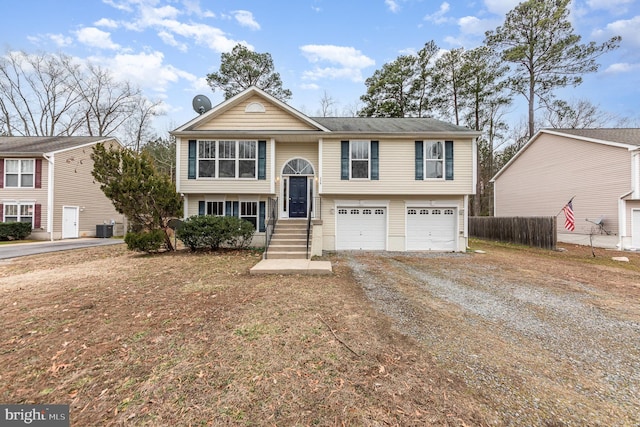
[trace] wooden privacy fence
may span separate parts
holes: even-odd
[[[470,237],[520,244],[548,249],[555,249],[557,240],[556,217],[469,217],[469,233]]]

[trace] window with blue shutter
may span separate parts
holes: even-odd
[[[266,207],[266,202],[264,201],[260,201],[259,204],[259,232],[264,232],[266,229],[265,225]]]
[[[349,141],[341,141],[341,180],[349,180]]]
[[[454,164],[453,141],[445,141],[445,180],[454,180],[454,175],[453,170]]]
[[[424,160],[423,141],[415,141],[415,180],[424,180]]]
[[[371,141],[371,180],[379,180],[379,141]]]
[[[189,140],[188,143],[188,179],[196,179],[196,172],[197,140]]]
[[[258,141],[258,180],[266,180],[266,141],[262,140],[263,141]]]

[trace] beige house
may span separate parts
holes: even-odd
[[[320,255],[322,251],[359,250],[411,251],[415,250],[464,251],[467,246],[467,217],[469,197],[475,190],[477,132],[429,118],[358,118],[308,117],[259,89],[251,87],[192,120],[174,131],[177,141],[177,191],[184,196],[184,216],[201,215],[235,215],[252,222],[257,229],[253,245],[263,246],[269,235],[269,224],[276,222],[280,227],[301,218],[312,224],[311,255]]]
[[[90,157],[94,145],[98,143],[121,146],[117,139],[102,137],[0,137],[0,222],[18,221],[31,223],[33,228],[31,239],[49,240],[96,236],[97,225],[114,224],[114,234],[121,235],[123,231],[124,216],[116,212],[110,200],[105,197],[98,183],[94,182],[92,175],[93,163]]]
[[[495,216],[553,216],[558,214],[558,240],[588,245],[592,242],[595,246],[629,249],[640,249],[640,129],[549,129],[538,132],[494,177]],[[564,228],[565,216],[560,211],[570,199],[575,196],[572,203],[575,219],[575,230],[571,232]]]

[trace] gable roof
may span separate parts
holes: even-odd
[[[33,137],[25,137],[20,136],[16,137],[0,137],[0,155],[10,155],[14,156],[25,155],[31,156],[36,155],[40,156],[63,151],[79,147],[109,140],[118,140],[114,138],[101,136],[97,137],[91,136],[65,136],[43,137],[39,136]]]
[[[640,128],[593,128],[591,129],[543,129],[537,132],[510,160],[501,170],[497,172],[491,180],[491,182],[495,181],[503,172],[511,166],[530,145],[542,135],[546,134],[570,138],[588,142],[628,149],[629,150],[635,150],[640,148]]]
[[[233,97],[219,104],[207,112],[200,115],[170,133],[174,134],[187,133],[192,134],[196,133],[225,132],[221,131],[201,130],[197,129],[199,125],[220,115],[242,102],[255,95],[262,97],[316,130],[269,130],[268,132],[274,134],[303,134],[310,135],[324,132],[342,135],[366,135],[395,134],[418,135],[430,134],[435,136],[439,135],[467,137],[477,137],[482,133],[431,118],[383,118],[361,117],[311,117],[302,113],[257,87],[252,86]],[[234,130],[230,129],[226,132]]]
[[[198,116],[170,133],[175,133],[195,130],[199,124],[207,121],[221,114],[247,99],[253,96],[257,95],[264,98],[295,117],[315,128],[319,130],[326,130],[322,125],[314,121],[309,117],[296,110],[280,100],[255,86],[251,86],[243,91],[217,105],[210,110]]]

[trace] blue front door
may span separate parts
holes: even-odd
[[[290,192],[289,207],[289,217],[296,218],[303,218],[307,216],[307,177],[299,177],[291,176],[289,179]]]

